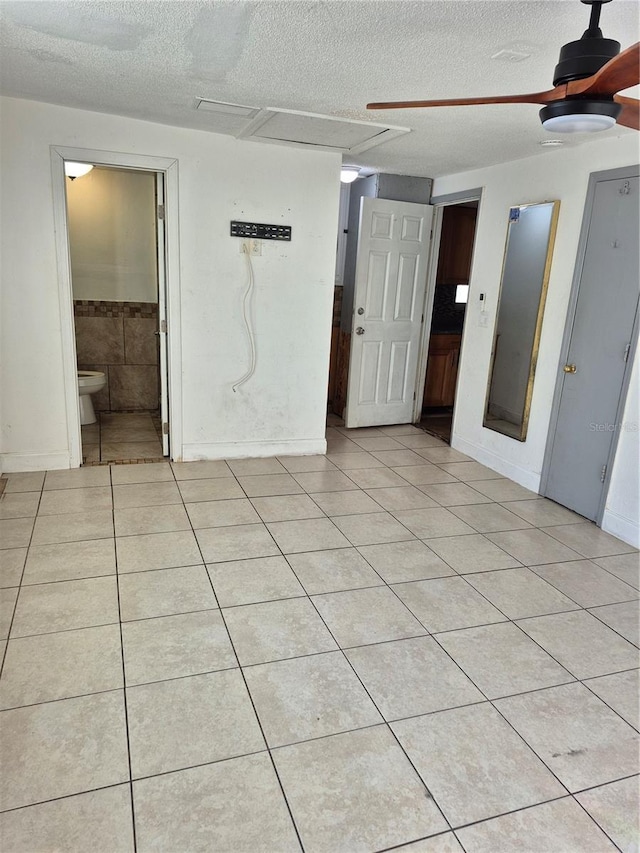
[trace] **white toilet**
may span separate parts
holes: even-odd
[[[80,416],[81,425],[94,424],[97,420],[90,394],[91,395],[103,389],[106,385],[106,376],[103,372],[78,370],[78,381]]]

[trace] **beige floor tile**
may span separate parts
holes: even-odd
[[[0,639],[7,639],[13,617],[16,601],[18,594],[18,588],[3,589],[0,589]]]
[[[403,450],[403,445],[388,435],[381,434],[374,436],[364,436],[353,439],[357,445],[364,450],[370,452],[392,450]]]
[[[136,818],[136,837],[140,853],[152,851],[189,851],[193,853],[210,853],[215,850],[242,853],[246,851],[271,851],[279,853],[299,853],[300,847],[278,780],[268,755],[260,753],[134,782],[133,787]]]
[[[350,480],[362,489],[371,489],[395,487],[405,487],[408,481],[392,470],[383,467],[370,469],[350,470],[349,475]],[[348,487],[353,488],[352,484]]]
[[[332,471],[336,470],[334,465],[324,455],[313,455],[309,456],[298,456],[278,457],[278,461],[282,464],[289,473],[299,473],[325,471]]]
[[[635,776],[630,778],[599,787],[576,795],[578,801],[598,824],[623,851],[632,851],[640,836],[640,778]]]
[[[585,522],[583,517],[550,500],[543,498],[528,500],[516,500],[504,503],[501,505],[534,525],[540,527],[550,525],[560,525]]]
[[[522,529],[532,527],[528,522],[498,504],[492,503],[480,503],[476,504],[454,507],[450,511],[471,526],[477,531],[483,533]]]
[[[460,577],[449,577],[394,585],[395,592],[422,623],[430,633],[453,630],[505,621],[505,617]]]
[[[4,813],[0,817],[0,835],[6,850],[12,853],[48,853],[63,850],[67,853],[85,853],[89,850],[117,853],[133,853],[134,848],[130,785],[119,785],[113,787],[72,796]]]
[[[165,462],[160,463],[149,463],[133,465],[111,465],[111,479],[114,486],[119,485],[149,483],[156,483],[174,480],[173,472],[170,464]]]
[[[529,566],[580,559],[580,554],[555,540],[542,530],[532,528],[528,530],[520,530],[486,534],[489,539],[522,563]],[[554,530],[559,528],[548,528]]]
[[[252,698],[269,746],[275,747],[372,725],[382,722],[382,718],[341,652],[331,652],[245,668],[244,672]]]
[[[263,521],[268,522],[298,520],[320,517],[324,517],[323,511],[319,508],[318,503],[305,494],[254,498],[251,502]]]
[[[640,592],[588,560],[581,560],[533,567],[533,571],[583,607],[593,607],[638,599]]]
[[[354,548],[342,548],[288,555],[287,559],[309,595],[380,585],[384,584],[380,577]]]
[[[338,470],[334,469],[303,473],[296,473],[292,476],[308,494],[349,490],[353,490],[354,486],[354,481]]]
[[[115,538],[118,562],[118,573],[125,573],[157,569],[196,565],[202,563],[202,559],[194,533],[190,530],[183,530],[174,532],[134,535]]]
[[[329,452],[327,458],[339,469],[345,471],[364,469],[369,469],[383,467],[384,463],[375,458],[375,456],[364,451],[360,448],[356,447],[354,452],[346,453],[342,453]]]
[[[219,500],[194,503],[187,505],[187,513],[194,529],[235,526],[262,522],[260,517],[247,498],[239,498],[230,500]]]
[[[531,570],[525,567],[492,572],[471,574],[466,577],[467,581],[510,619],[518,619],[579,609],[577,604]]]
[[[448,483],[455,483],[456,479],[451,475],[438,466],[428,463],[424,459],[420,458],[422,464],[398,467],[393,468],[393,472],[402,477],[403,480],[417,486],[429,484]]]
[[[451,657],[483,692],[487,698],[492,699],[567,683],[575,680],[569,673],[514,625],[509,622],[448,632],[438,636],[438,640]]]
[[[408,485],[399,487],[376,489],[371,489],[366,492],[372,498],[381,506],[388,511],[392,511],[408,509],[416,509],[433,507],[437,506],[436,502],[429,497],[422,491],[412,486]]]
[[[43,487],[45,478],[45,472],[26,472],[22,473],[8,473],[3,475],[7,480],[7,484],[5,488],[6,493],[37,491],[41,491]]]
[[[122,638],[127,686],[182,677],[236,667],[237,663],[220,612],[216,610],[208,610],[124,623],[122,627]]]
[[[364,437],[369,437],[383,435],[381,429],[377,427],[371,427],[349,428],[345,426],[340,426],[336,428],[343,435],[352,439]]]
[[[116,577],[101,577],[52,583],[22,587],[18,598],[11,636],[17,637],[111,624],[119,622]]]
[[[565,613],[520,620],[518,623],[527,634],[554,657],[562,665],[579,679],[594,677],[633,668],[638,665],[638,654],[636,648],[586,611],[574,611]]]
[[[265,745],[240,669],[230,669],[222,671],[127,688],[127,711],[132,772],[134,779],[220,760],[263,750]]]
[[[30,517],[35,517],[41,497],[40,492],[18,492],[14,493],[5,493],[0,500],[0,519],[12,519]]]
[[[87,464],[91,462],[101,462],[100,449],[100,444],[89,444],[83,443],[82,450],[82,456],[83,464]]]
[[[385,435],[397,436],[426,435],[420,428],[415,426],[412,424],[400,424],[396,425],[392,425],[379,428],[380,432]]]
[[[380,505],[362,490],[359,489],[351,491],[315,494],[314,500],[329,517],[334,516],[380,512]]]
[[[28,552],[22,584],[28,585],[101,576],[115,574],[116,568],[114,542],[113,538],[44,545],[32,545]]]
[[[233,474],[237,477],[243,476],[280,474],[285,472],[284,466],[275,458],[257,458],[255,459],[243,459],[231,460],[227,463]]]
[[[450,447],[427,447],[421,448],[416,451],[419,455],[428,461],[437,464],[456,462],[466,462],[473,461],[470,457]]]
[[[640,646],[640,606],[637,600],[632,602],[621,603],[591,608],[589,612],[636,646]]]
[[[119,581],[121,617],[122,622],[218,608],[204,565],[134,573],[121,575]]]
[[[395,517],[418,537],[423,538],[454,536],[475,533],[474,529],[456,516],[449,510],[441,507],[416,510],[405,510],[394,513]]]
[[[452,567],[458,574],[466,574],[490,571],[520,566],[519,562],[484,536],[477,534],[427,539],[428,546]]]
[[[640,729],[640,704],[638,700],[640,693],[640,670],[633,669],[628,671],[586,680],[585,685],[636,729]]]
[[[229,608],[224,611],[224,617],[241,665],[248,665],[336,650],[337,646],[331,635],[309,600],[305,598],[296,598]]]
[[[299,494],[303,492],[303,488],[299,484],[290,474],[284,473],[280,474],[267,474],[251,476],[243,476],[238,478],[239,483],[248,497],[263,497],[279,495]]]
[[[175,482],[154,482],[150,483],[113,485],[113,492],[114,508],[119,509],[134,507],[156,506],[182,503],[182,499],[178,488]]]
[[[373,454],[376,458],[389,467],[421,466],[425,464],[424,458],[411,449],[404,447],[398,450],[378,451]]]
[[[22,577],[27,552],[27,548],[17,548],[13,549],[0,550],[0,588],[15,587],[19,585]]]
[[[201,529],[196,532],[196,536],[205,561],[209,563],[231,561],[270,556],[280,556],[280,551],[264,524],[252,524],[227,527]]]
[[[464,483],[436,483],[434,484],[427,484],[420,486],[420,491],[431,498],[439,504],[446,507],[453,506],[460,506],[472,504],[490,503],[491,499]]]
[[[34,518],[22,518],[20,519],[4,519],[0,520],[0,546],[4,549],[12,549],[25,547],[29,545],[34,527]]]
[[[502,816],[459,830],[458,834],[467,853],[514,853],[514,839],[518,846],[518,853],[580,853],[615,853],[616,849],[582,809],[570,798],[565,798]]]
[[[133,459],[137,460],[142,459],[156,459],[163,456],[162,447],[159,439],[148,441],[125,442],[115,441],[111,442],[103,440],[101,443],[101,461],[112,461]]]
[[[501,479],[502,475],[495,471],[475,461],[463,462],[441,463],[440,467],[460,480],[466,482],[480,481],[494,479]]]
[[[116,536],[122,536],[170,532],[182,530],[191,530],[191,525],[183,505],[169,505],[156,507],[139,507],[114,510]]]
[[[126,733],[122,690],[36,705],[3,712],[3,724],[0,728],[0,753],[3,769],[0,779],[0,809],[11,809],[127,781],[129,776]]]
[[[194,479],[177,481],[183,499],[185,503],[243,498],[245,495],[235,478],[230,476],[211,479]]]
[[[482,703],[393,723],[391,727],[441,809],[452,826],[458,826],[544,801],[564,793],[563,788],[544,765],[490,704]]]
[[[445,443],[440,439],[426,433],[421,430],[412,433],[395,435],[395,439],[404,446],[413,449],[429,447],[446,447]]]
[[[547,533],[585,557],[602,557],[633,552],[637,554],[637,550],[630,545],[597,528],[594,524],[590,523],[562,525],[545,528]]]
[[[71,513],[80,514],[103,510],[111,511],[112,505],[111,486],[95,487],[50,490],[43,492],[37,516],[54,516]]]
[[[79,488],[102,487],[111,486],[110,473],[110,469],[108,466],[98,467],[79,468],[70,470],[48,471],[44,482],[44,490],[72,489]]]
[[[362,449],[357,444],[344,436],[339,437],[341,438],[327,438],[327,454],[336,454],[348,452],[358,452]]]
[[[220,607],[226,607],[302,596],[306,593],[283,556],[268,557],[212,564],[207,567]]]
[[[116,689],[123,686],[121,645],[119,624],[109,625],[20,638],[10,640],[0,682],[0,707],[5,709]]]
[[[374,587],[319,595],[312,598],[323,619],[342,648],[419,636],[426,633],[424,628],[398,599],[391,590],[385,587]]]
[[[565,786],[572,792],[616,780],[637,772],[639,739],[638,733],[581,684],[575,683],[499,700],[495,703],[499,710]]]
[[[447,832],[425,839],[399,847],[394,848],[394,853],[464,853],[463,849],[458,842],[453,832]]]
[[[150,422],[149,425],[142,428],[116,428],[104,427],[101,432],[101,444],[103,448],[105,445],[124,444],[130,444],[153,443],[155,447],[160,443],[157,431]]]
[[[177,481],[229,477],[233,476],[229,467],[225,461],[219,460],[211,461],[175,462],[170,463],[174,474]]]
[[[539,497],[536,493],[506,478],[498,478],[491,480],[485,480],[474,482],[473,488],[491,499],[495,501],[506,501],[533,500]]]
[[[342,850],[354,853],[383,849],[447,829],[447,825],[396,741],[386,727],[380,726],[329,737],[275,750],[273,756],[282,784],[307,853]]]
[[[397,583],[436,577],[441,577],[455,574],[453,570],[422,542],[417,540],[362,546],[358,550],[387,583]]]
[[[390,514],[385,512],[357,515],[334,516],[333,521],[336,525],[354,546],[360,546],[410,540],[414,538],[410,531]],[[414,512],[427,512],[430,510],[418,510]]]
[[[638,553],[632,553],[628,554],[593,559],[595,563],[620,579],[632,586],[636,589],[640,589],[640,559]]]
[[[85,513],[47,516],[37,518],[33,532],[32,545],[54,544],[97,539],[110,538],[114,536],[113,514],[111,510],[99,510]]]
[[[419,637],[348,649],[346,655],[386,720],[395,720],[464,705],[484,700],[483,696],[471,682],[431,637]]]
[[[268,523],[267,528],[277,543],[284,554],[335,548],[347,547],[351,544],[330,519],[326,518]]]

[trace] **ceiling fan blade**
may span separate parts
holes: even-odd
[[[615,102],[622,105],[623,109],[620,115],[617,119],[617,124],[619,124],[636,130],[640,130],[640,101],[632,98],[617,95],[613,98]]]
[[[569,82],[567,88],[567,95],[582,95],[610,97],[618,92],[640,83],[640,43],[636,43],[625,50],[605,64],[599,71],[587,78]]]
[[[516,95],[494,96],[459,99],[412,101],[390,102],[379,102],[367,104],[367,109],[373,110],[451,106],[494,104],[517,104],[522,103],[543,104],[562,99],[566,92],[566,84],[544,92]]]

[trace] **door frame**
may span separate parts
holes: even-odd
[[[68,223],[67,214],[64,161],[69,160],[163,174],[165,193],[165,246],[166,268],[165,280],[167,317],[167,378],[169,413],[169,434],[171,458],[178,461],[182,455],[182,397],[181,320],[178,202],[178,160],[170,158],[52,145],[50,149],[52,176],[53,204],[61,330],[64,393],[67,428],[69,468],[78,468],[82,463],[81,430],[78,397],[76,348]]]
[[[550,474],[553,446],[559,417],[563,383],[562,365],[566,364],[576,316],[580,286],[586,254],[597,183],[603,181],[628,179],[640,176],[640,167],[636,165],[590,173],[573,276],[557,370],[557,374],[548,429],[539,489],[539,495],[546,495]],[[616,423],[620,423],[626,403],[633,365],[637,348],[640,319],[637,309],[631,333],[630,347],[623,376],[616,416]],[[620,430],[614,430],[606,464],[607,468],[595,521],[599,528],[603,520],[619,438]]]
[[[456,205],[466,202],[477,201],[476,229],[472,254],[470,276],[470,284],[477,244],[476,238],[482,200],[483,188],[477,187],[471,189],[432,197],[430,204],[434,207],[432,229],[431,252],[428,266],[422,329],[420,342],[414,399],[413,424],[421,420],[427,370],[428,354],[431,331],[432,316],[439,256],[441,245],[443,212],[445,207]],[[458,370],[452,420],[452,436],[453,436],[456,412],[457,388],[461,376]],[[462,355],[467,328],[466,315],[462,333],[459,364]]]

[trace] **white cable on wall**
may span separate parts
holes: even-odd
[[[254,273],[250,255],[248,241],[243,242],[243,252],[247,261],[248,275],[248,284],[243,299],[243,316],[246,328],[250,346],[250,365],[247,371],[232,387],[234,394],[238,388],[249,380],[254,375],[256,368],[256,350],[255,337],[251,322],[251,315],[250,310],[247,310],[250,301],[254,286]]]

